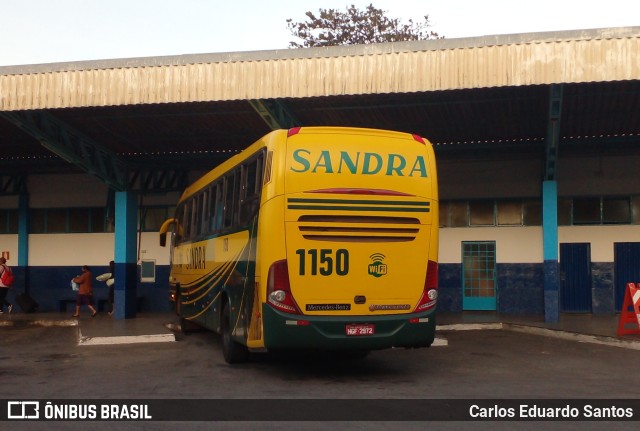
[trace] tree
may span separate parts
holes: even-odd
[[[359,10],[352,3],[345,12],[334,9],[320,9],[318,17],[312,12],[306,12],[307,20],[303,22],[295,22],[291,19],[287,19],[287,26],[293,35],[302,41],[302,43],[290,42],[289,48],[297,48],[378,43],[415,40],[423,40],[433,38],[439,38],[438,34],[428,29],[430,25],[428,15],[424,16],[424,22],[415,22],[410,19],[406,24],[397,18],[393,19],[385,16],[386,11],[376,8],[371,4],[364,10]]]

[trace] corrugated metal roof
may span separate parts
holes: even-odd
[[[0,67],[0,107],[1,111],[169,103],[378,94],[409,93],[494,87],[527,86],[556,83],[606,82],[640,79],[640,27],[621,28],[444,40],[436,40],[342,47],[182,56],[25,66]]]

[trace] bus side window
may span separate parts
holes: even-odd
[[[225,178],[225,192],[224,215],[224,227],[227,228],[234,226],[234,220],[235,210],[234,203],[237,202],[236,195],[237,192],[236,181],[237,178],[236,171],[234,171]]]
[[[243,167],[242,198],[240,209],[239,220],[241,224],[245,224],[249,222],[258,211],[261,185],[261,180],[260,182],[262,167],[262,155],[259,155],[255,160]]]
[[[189,239],[193,239],[198,234],[197,223],[199,217],[197,211],[197,198],[192,198],[188,204],[189,208],[190,215],[189,224],[189,236],[188,234]]]
[[[186,202],[185,202],[182,220],[184,220],[184,239],[187,240],[191,237],[192,224],[191,221],[191,209],[192,201],[190,200]]]
[[[204,235],[208,233],[209,229],[209,219],[210,217],[208,200],[210,195],[210,189],[206,189],[202,195],[202,199],[201,208],[202,218],[200,226],[200,233]]]
[[[193,198],[193,223],[191,231],[194,238],[200,235],[200,224],[202,203],[202,195],[198,195]]]
[[[174,225],[173,230],[175,234],[175,241],[178,242],[182,241],[184,233],[184,229],[183,229],[181,224],[181,220],[185,220],[183,219],[184,211],[184,206],[182,206],[175,210],[175,221]]]
[[[209,201],[210,209],[209,208],[210,214],[210,225],[209,229],[211,233],[219,232],[221,228],[221,220],[222,210],[221,199],[222,195],[220,192],[220,183],[215,183],[217,184],[213,184],[210,190],[210,197]]]

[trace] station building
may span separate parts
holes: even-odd
[[[547,321],[556,321],[560,313],[614,314],[620,310],[626,283],[640,279],[640,29],[634,27],[288,50],[203,54],[0,67],[0,251],[18,275],[14,294],[27,289],[43,311],[64,310],[64,300],[74,298],[69,283],[84,264],[93,267],[94,276],[106,271],[112,259],[123,276],[116,289],[117,318],[135,317],[136,310],[168,311],[169,250],[158,246],[159,225],[172,214],[181,192],[191,181],[272,130],[300,126],[352,126],[397,130],[422,135],[433,143],[438,161],[440,202],[439,311],[489,310],[499,313],[544,315]],[[95,282],[97,299],[106,298],[107,287]]]

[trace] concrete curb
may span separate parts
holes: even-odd
[[[432,347],[444,347],[448,346],[448,341],[446,338],[442,337],[435,337],[434,341],[431,346]]]
[[[49,327],[60,326],[65,327],[69,327],[78,326],[78,321],[74,319],[58,320],[49,320],[45,319],[37,320],[4,320],[0,321],[0,327],[22,327],[26,326]]]
[[[438,333],[452,331],[485,330],[505,330],[577,342],[587,343],[634,350],[640,350],[640,340],[633,340],[607,336],[592,335],[528,325],[498,322],[491,323],[445,324],[436,326],[436,337],[432,345],[434,347],[448,346],[448,339]],[[78,346],[106,345],[170,342],[176,341],[174,332],[179,329],[179,325],[169,324],[163,325],[173,333],[126,336],[114,336],[94,337],[82,336],[78,320],[72,319],[53,320],[49,319],[27,320],[20,319],[16,320],[0,320],[0,327],[78,327]]]
[[[133,344],[146,343],[175,342],[175,334],[153,334],[147,335],[125,336],[94,337],[82,336],[80,329],[78,332],[78,345],[81,346],[110,345]]]
[[[508,324],[503,324],[503,329],[509,330],[514,332],[518,332],[544,336],[554,338],[578,342],[596,344],[635,350],[640,350],[640,340],[627,340],[613,337],[592,335],[578,333],[551,329],[515,324]]]
[[[503,323],[474,323],[472,324],[456,324],[436,325],[436,331],[455,331],[478,330],[499,330],[503,329]]]
[[[614,337],[593,335],[572,332],[520,324],[506,323],[475,323],[471,324],[460,324],[438,325],[436,331],[490,330],[505,330],[541,336],[578,342],[595,344],[635,350],[640,350],[640,340],[627,340]]]

